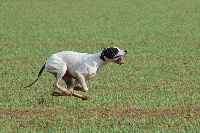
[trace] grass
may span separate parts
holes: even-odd
[[[101,1],[80,0],[74,1],[59,0],[55,1],[9,0],[1,0],[0,5],[0,51],[1,55],[0,62],[0,79],[1,83],[0,108],[0,131],[3,132],[193,132],[200,132],[200,121],[199,117],[200,113],[200,42],[200,2],[197,0],[190,1],[186,0],[179,1],[143,0],[131,0],[121,1],[117,0]],[[22,88],[28,84],[35,78],[46,59],[53,53],[65,50],[93,53],[100,51],[103,46],[117,46],[128,51],[128,55],[124,57],[125,65],[121,66],[114,64],[110,64],[101,69],[98,76],[86,82],[90,90],[85,95],[89,96],[89,100],[84,102],[73,97],[52,97],[50,94],[57,89],[52,87],[54,77],[45,71],[39,81],[29,89]]]

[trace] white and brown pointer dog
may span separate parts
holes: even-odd
[[[101,67],[102,67],[108,63],[112,62],[116,63],[120,65],[124,64],[122,57],[123,55],[127,54],[127,50],[121,50],[117,47],[105,47],[102,51],[94,54],[81,53],[70,51],[65,51],[56,53],[51,55],[50,57],[43,66],[40,71],[36,79],[29,85],[25,87],[25,88],[29,87],[35,83],[38,80],[42,73],[44,69],[53,74],[56,78],[56,79],[53,84],[53,86],[61,90],[63,95],[73,95],[83,99],[83,100],[87,99],[86,97],[82,97],[82,96],[74,92],[74,88],[76,89],[80,89],[85,92],[88,91],[88,88],[85,81],[95,76]],[[62,79],[64,80],[67,86],[66,88],[59,85],[59,83]],[[82,88],[78,87],[79,84],[81,84]],[[60,93],[55,93],[55,95],[58,94],[62,94]],[[75,79],[74,83],[73,79]]]

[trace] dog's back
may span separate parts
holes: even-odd
[[[64,52],[59,52],[52,55],[55,55],[67,65],[68,69],[69,70],[73,71],[78,69],[78,68],[82,63],[83,65],[83,63],[86,59],[92,55],[92,54],[83,53],[79,53],[71,51],[62,51]]]

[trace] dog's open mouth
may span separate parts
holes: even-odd
[[[122,56],[117,56],[116,55],[115,60],[114,62],[120,65],[124,64]]]

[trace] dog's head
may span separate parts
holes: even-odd
[[[124,64],[122,56],[126,54],[127,54],[127,50],[121,50],[117,47],[105,47],[102,52],[100,58],[104,61],[108,62],[112,62],[116,63],[120,65]]]

